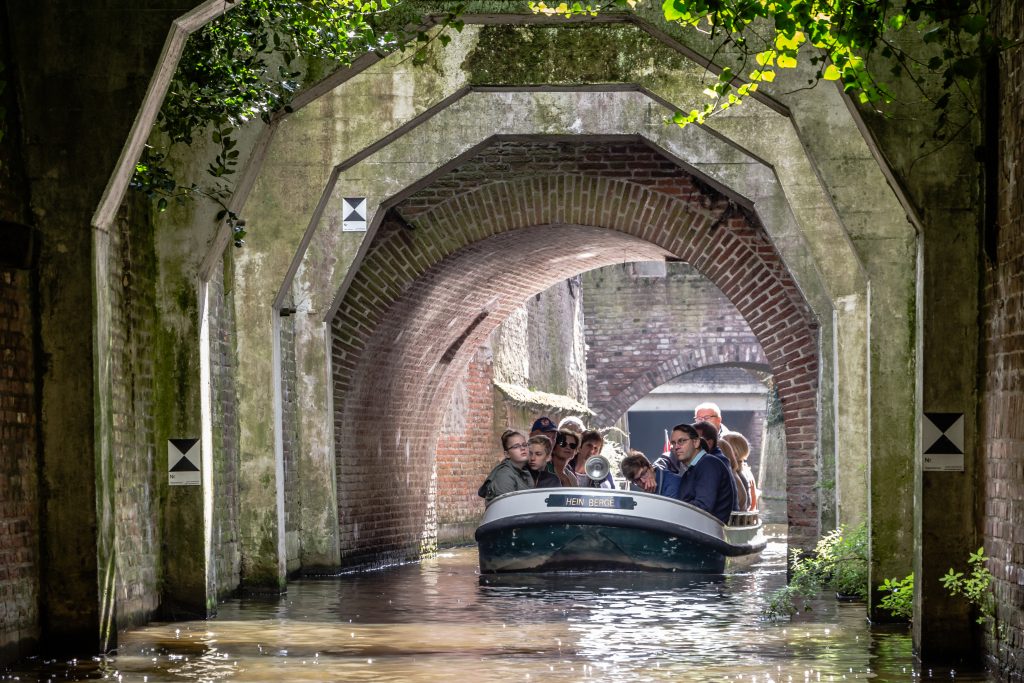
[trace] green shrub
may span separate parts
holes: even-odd
[[[761,613],[764,618],[776,621],[810,609],[809,600],[827,586],[841,594],[857,596],[861,600],[867,598],[868,584],[867,532],[865,524],[860,524],[851,531],[841,527],[827,534],[817,543],[813,552],[805,554],[796,549],[792,550],[789,558],[790,580],[788,585],[771,593]]]
[[[912,573],[902,579],[885,579],[879,590],[885,593],[879,603],[880,607],[886,610],[893,616],[901,618],[912,619],[913,612],[914,574]]]
[[[982,546],[977,552],[970,554],[968,562],[970,573],[966,576],[961,572],[955,572],[951,567],[945,576],[940,579],[943,585],[953,596],[962,595],[973,605],[978,608],[979,612],[977,623],[982,624],[994,619],[995,614],[993,593],[990,589],[993,576],[985,565],[988,559]]]

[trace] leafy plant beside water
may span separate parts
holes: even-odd
[[[851,530],[841,527],[825,535],[810,554],[794,549],[790,556],[790,583],[770,594],[767,605],[762,609],[762,616],[773,621],[791,616],[810,609],[810,600],[827,586],[839,594],[862,600],[866,598],[868,589],[868,573],[867,534],[866,525],[861,524]]]
[[[995,616],[995,602],[991,587],[993,576],[985,564],[988,559],[982,546],[975,552],[970,554],[968,561],[969,573],[957,572],[952,568],[939,580],[952,596],[962,595],[978,609],[979,615],[976,621],[980,624],[991,623]]]
[[[879,606],[887,611],[893,616],[899,618],[911,619],[913,614],[914,575],[912,572],[903,579],[886,579],[878,589],[884,594],[880,601]]]

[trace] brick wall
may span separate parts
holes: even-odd
[[[113,423],[111,453],[115,473],[114,488],[114,517],[116,580],[116,617],[119,628],[148,621],[160,603],[160,539],[154,445],[154,371],[156,271],[151,229],[145,217],[149,209],[143,200],[128,203],[119,216],[120,228],[111,231],[108,286],[111,298],[111,374],[115,380],[112,384],[111,410]]]
[[[985,272],[982,321],[984,374],[982,378],[979,432],[984,474],[984,540],[995,582],[998,621],[1005,630],[1002,646],[993,654],[1002,675],[1007,679],[1024,677],[1024,536],[1020,533],[1024,526],[1024,276],[1024,171],[1021,156],[1024,145],[1024,95],[1016,84],[1024,74],[1024,51],[1019,46],[1004,53],[1000,59],[1001,86],[998,185],[998,233]],[[1024,5],[1005,1],[997,6],[1002,35],[1015,40],[1024,34]]]
[[[438,542],[443,543],[472,542],[472,534],[483,510],[482,500],[477,494],[477,490],[485,475],[504,456],[496,438],[495,405],[492,359],[489,344],[477,349],[467,367],[465,373],[456,386],[444,417],[436,449]]]
[[[669,263],[664,277],[640,277],[630,265],[609,267],[584,274],[588,383],[590,390],[590,405],[601,424],[612,424],[633,404],[656,387],[680,375],[703,367],[727,364],[743,364],[767,368],[767,361],[755,336],[735,306],[705,277],[686,264]]]
[[[353,562],[367,557],[415,555],[425,533],[427,491],[437,434],[456,379],[491,331],[528,297],[580,272],[626,260],[657,260],[669,253],[692,264],[734,302],[759,342],[775,376],[786,417],[789,464],[791,538],[800,545],[816,538],[817,328],[810,312],[764,231],[724,198],[662,159],[651,167],[649,147],[636,143],[594,143],[589,152],[602,158],[589,160],[573,146],[560,144],[501,143],[422,191],[395,208],[410,227],[389,226],[376,234],[332,321],[335,416],[342,557]],[[380,505],[380,492],[400,490],[404,494],[385,508]],[[509,150],[516,151],[518,162],[509,161]]]
[[[34,366],[30,284],[29,271],[0,268],[0,607],[0,657],[8,660],[32,647],[39,636],[38,508],[36,412],[34,386]]]
[[[234,309],[232,290],[225,287],[225,282],[232,283],[234,278],[224,275],[232,266],[232,253],[229,249],[209,284],[209,316],[211,355],[211,383],[213,418],[213,448],[212,461],[214,493],[213,497],[212,536],[213,591],[218,599],[227,596],[238,587],[240,579],[239,514],[239,437],[235,377],[236,372]]]

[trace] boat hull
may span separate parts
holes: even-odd
[[[481,573],[611,570],[722,573],[732,561],[759,553],[765,546],[760,524],[730,528],[701,510],[675,500],[639,492],[586,489],[547,489],[513,493],[496,499],[488,509],[477,533]]]

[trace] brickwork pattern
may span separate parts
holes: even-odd
[[[489,351],[485,346],[477,349],[468,365],[448,406],[435,452],[437,476],[437,518],[440,543],[472,542],[472,531],[479,519],[483,508],[482,501],[477,495],[477,490],[485,475],[503,456],[500,446],[495,438],[495,401],[493,383],[493,368]]]
[[[1002,647],[994,654],[1002,678],[1020,680],[1024,675],[1024,534],[1024,417],[1024,238],[1024,168],[1020,162],[1024,141],[1024,94],[1014,85],[1024,74],[1024,51],[1019,47],[1004,52],[1000,57],[1001,117],[998,181],[998,237],[995,263],[987,263],[983,300],[983,349],[985,368],[982,384],[979,432],[984,474],[984,540],[995,582],[998,621],[1005,630]],[[1003,1],[997,4],[1000,31],[1012,40],[1024,35],[1024,4]]]
[[[147,622],[160,604],[160,540],[156,474],[155,470],[154,397],[155,296],[156,282],[152,236],[145,234],[147,220],[132,220],[133,208],[127,204],[119,216],[120,228],[111,232],[109,279],[111,306],[111,372],[113,379],[111,400],[113,425],[111,448],[115,473],[114,502],[116,584],[116,619],[120,627]],[[149,211],[144,205],[139,211]]]
[[[0,652],[16,652],[32,645],[39,637],[38,599],[39,595],[38,503],[39,497],[36,469],[38,453],[36,433],[37,417],[35,408],[30,280],[28,271],[0,268],[0,414],[0,597],[3,612],[0,616]]]
[[[637,277],[625,268],[607,268],[584,274],[588,382],[590,403],[599,424],[613,424],[637,401],[655,388],[678,376],[702,367],[733,364],[767,367],[767,361],[755,336],[737,309],[712,283],[686,264],[671,263],[665,277]]]
[[[235,378],[237,364],[235,358],[235,329],[233,297],[230,289],[225,289],[225,281],[232,282],[232,277],[225,278],[225,267],[230,267],[232,255],[230,249],[209,283],[209,312],[213,422],[213,448],[212,461],[214,494],[213,498],[212,535],[213,592],[218,599],[226,597],[236,589],[240,583],[239,498],[239,432]]]
[[[343,559],[354,562],[374,557],[413,556],[423,539],[426,490],[441,413],[470,355],[511,311],[531,295],[580,272],[626,260],[658,260],[669,253],[689,263],[717,286],[749,323],[773,371],[787,420],[790,539],[799,546],[811,543],[817,534],[815,449],[817,430],[817,326],[767,235],[727,201],[675,167],[672,177],[649,178],[604,177],[594,170],[558,165],[558,171],[545,176],[529,154],[524,156],[531,170],[517,179],[488,182],[478,171],[453,186],[447,195],[425,200],[417,195],[396,208],[412,227],[381,226],[332,321],[340,536]],[[606,149],[607,173],[622,174],[618,158],[613,144]],[[402,499],[381,507],[377,491],[403,490]],[[532,263],[550,265],[524,273],[521,266],[528,257]]]

